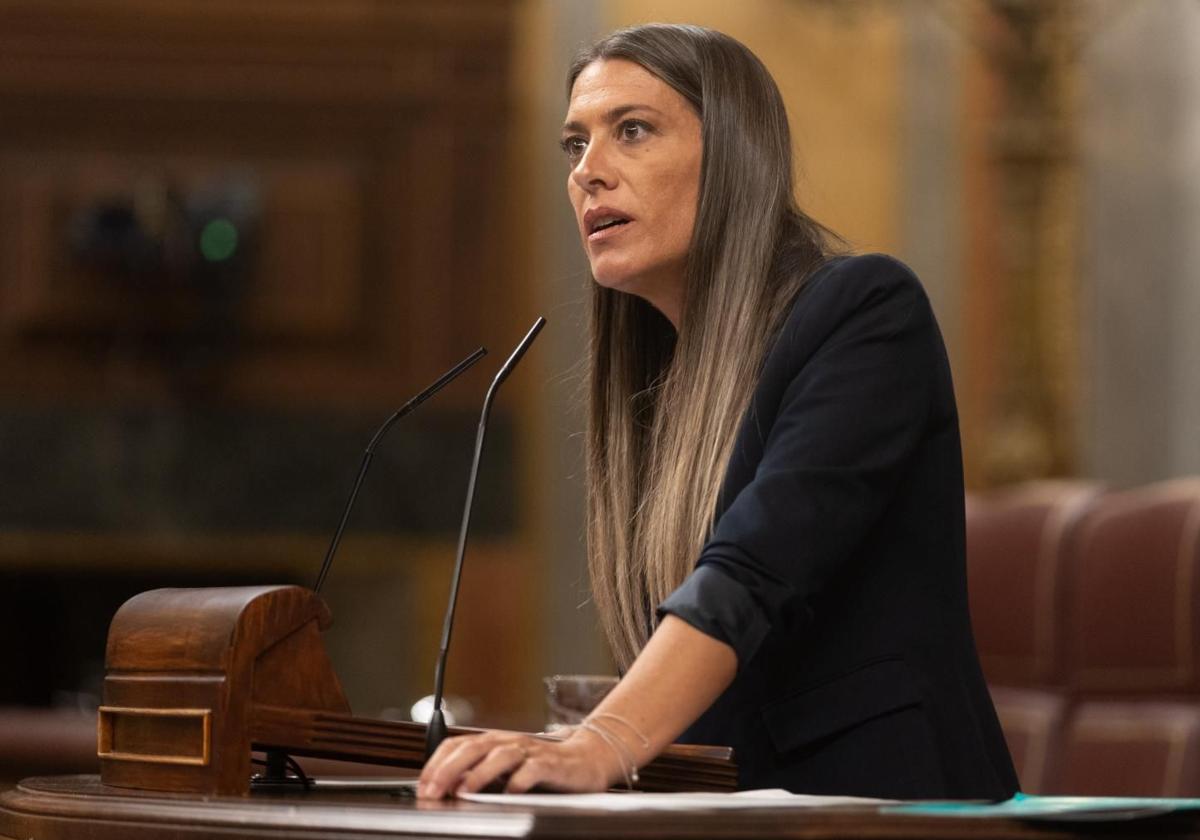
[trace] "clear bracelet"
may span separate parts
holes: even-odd
[[[636,775],[638,763],[631,749],[619,735],[609,726],[604,724],[593,717],[590,717],[584,721],[589,724],[589,729],[596,730],[602,730],[615,742],[616,746],[632,768],[636,781]]]
[[[639,780],[637,764],[619,738],[599,725],[585,718],[577,727],[598,736],[617,756],[620,769],[627,788],[632,791]]]
[[[650,750],[650,741],[638,728],[625,718],[615,714],[606,712],[599,712],[588,716],[588,720],[595,721],[600,718],[609,719],[621,724],[636,737],[644,749]]]

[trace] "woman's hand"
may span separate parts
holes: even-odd
[[[615,753],[596,735],[585,730],[577,730],[563,741],[539,738],[512,732],[495,731],[446,739],[426,763],[421,773],[417,796],[424,799],[439,799],[447,795],[478,791],[507,774],[506,792],[518,793],[540,786],[562,791],[585,792],[603,791],[622,775]]]
[[[609,733],[603,736],[587,728],[577,729],[563,742],[501,731],[446,739],[426,764],[421,774],[418,797],[429,799],[479,790],[507,774],[506,792],[523,792],[537,786],[564,791],[603,791],[613,784],[630,779],[635,765],[642,766],[669,744],[723,692],[736,675],[737,657],[732,647],[701,632],[673,615],[667,615],[624,677],[590,716],[596,729]]]

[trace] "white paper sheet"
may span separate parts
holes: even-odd
[[[600,793],[574,794],[460,794],[459,798],[478,803],[583,809],[617,812],[644,810],[678,811],[775,808],[867,807],[894,804],[892,800],[876,799],[846,796],[820,796],[791,793],[781,789],[764,789],[726,794],[720,793]]]

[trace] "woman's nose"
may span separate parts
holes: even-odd
[[[616,185],[616,175],[603,144],[593,140],[589,144],[572,171],[572,178],[578,187],[590,193],[602,189],[613,189]]]

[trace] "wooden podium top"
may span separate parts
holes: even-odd
[[[870,808],[808,811],[782,809],[729,811],[603,813],[549,808],[486,805],[454,801],[426,803],[384,792],[278,793],[232,797],[133,791],[103,785],[95,775],[28,779],[0,797],[0,837],[6,840],[87,838],[91,840],[179,840],[261,838],[304,838],[308,840],[349,840],[360,837],[585,838],[591,840],[648,838],[974,838],[978,840],[1020,840],[1088,837],[1200,837],[1200,815],[1177,815],[1118,823],[1023,823],[1017,820],[883,815]]]
[[[293,586],[151,590],[128,600],[113,617],[108,637],[103,702],[98,713],[98,752],[101,780],[108,786],[136,790],[225,796],[249,794],[253,750],[276,756],[308,756],[413,769],[425,764],[425,725],[354,717],[320,635],[333,619],[326,605],[314,592]],[[737,769],[728,746],[671,745],[640,770],[639,788],[662,791],[731,791],[737,787]]]

